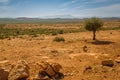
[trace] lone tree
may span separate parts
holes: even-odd
[[[96,32],[99,28],[103,26],[103,21],[101,19],[94,17],[86,20],[85,19],[84,25],[86,30],[91,31],[93,31],[93,40],[96,40]]]

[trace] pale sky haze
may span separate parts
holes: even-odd
[[[100,17],[120,17],[120,0],[0,0],[0,16],[1,18],[12,17],[12,18],[19,17],[28,17],[32,18],[37,17],[42,18],[46,18],[53,17],[51,18],[60,17],[67,17],[69,18],[74,17],[76,18],[91,17],[95,16]]]

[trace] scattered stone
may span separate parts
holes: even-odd
[[[8,78],[8,80],[26,80],[27,77],[28,79],[29,75],[29,69],[30,69],[26,62],[21,60],[20,61],[19,60],[17,64],[10,72]]]
[[[90,66],[88,66],[84,69],[87,70],[91,70],[93,68]]]
[[[8,80],[8,76],[9,72],[4,69],[0,68],[0,80]]]
[[[84,52],[87,52],[88,50],[87,46],[84,46],[83,49]]]
[[[119,56],[118,58],[114,60],[118,63],[120,63],[120,57]]]
[[[85,73],[88,72],[92,71],[92,67],[90,66],[86,66],[83,72]]]
[[[86,42],[87,42],[87,40],[83,40]]]
[[[109,33],[112,34],[112,32]]]
[[[58,56],[58,51],[54,49],[50,49],[52,50],[50,51],[53,57],[54,55],[54,57],[57,56]]]
[[[103,60],[102,63],[103,66],[107,66],[112,67],[114,66],[114,62],[111,60]]]
[[[58,53],[58,51],[54,49],[53,50],[52,48],[51,53]]]

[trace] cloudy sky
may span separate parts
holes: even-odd
[[[64,17],[82,17],[80,18],[87,17],[91,17],[95,16],[100,17],[120,17],[120,0],[0,0],[0,17],[4,18],[5,17],[38,17],[42,18],[49,17],[57,17],[55,16]]]

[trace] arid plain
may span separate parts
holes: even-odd
[[[120,28],[116,29],[113,28],[118,27],[120,27],[120,22],[118,21],[112,21],[108,22],[105,22],[103,27],[105,28],[104,30],[100,30],[96,32],[97,41],[93,41],[92,38],[92,32],[86,31],[84,31],[84,29],[80,32],[56,34],[55,35],[49,34],[37,34],[37,36],[24,35],[12,36],[8,38],[2,39],[0,39],[0,66],[5,68],[8,69],[11,67],[9,66],[15,64],[20,60],[25,60],[28,64],[30,68],[30,76],[27,80],[32,80],[35,76],[38,73],[39,69],[37,64],[42,61],[54,62],[59,63],[62,67],[63,68],[59,71],[64,74],[64,78],[61,80],[120,80],[120,62],[119,64],[118,60],[120,57]],[[82,25],[84,24],[76,23],[65,23],[63,24],[41,24],[43,25],[37,24],[8,24],[4,27],[6,28],[10,28],[15,29],[13,28],[32,29],[45,28],[49,29],[74,30],[79,29],[84,26]],[[101,62],[105,60],[111,60],[114,62],[114,66],[103,66]],[[62,37],[66,40],[62,42],[57,42],[53,40],[56,36],[58,37]]]

